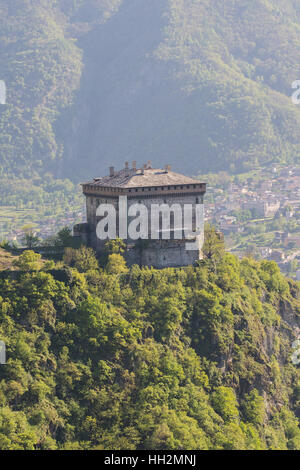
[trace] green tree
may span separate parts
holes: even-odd
[[[118,238],[112,240],[110,240],[105,244],[105,248],[108,254],[123,254],[126,248],[126,244],[122,239]]]
[[[110,274],[123,274],[128,272],[128,269],[124,257],[119,254],[114,253],[108,256],[108,261],[106,267],[106,271]]]
[[[22,240],[23,244],[28,248],[31,249],[39,245],[40,241],[40,239],[33,230],[31,226],[23,226],[24,236]]]
[[[15,260],[13,264],[21,270],[28,271],[37,271],[41,266],[41,255],[31,250],[26,250],[19,256],[17,260]]]
[[[212,395],[212,403],[214,408],[217,413],[221,415],[226,422],[239,419],[238,403],[234,392],[231,388],[220,386]]]
[[[256,389],[253,389],[250,393],[246,395],[242,404],[242,409],[245,420],[255,425],[262,425],[264,421],[265,415],[265,408],[264,401],[263,397],[261,397]]]
[[[222,233],[218,232],[211,224],[206,224],[205,229],[205,238],[203,247],[203,251],[204,257],[212,262],[215,266],[217,262],[221,259],[225,251],[224,238]]]
[[[93,249],[82,245],[79,249],[65,248],[63,260],[65,264],[75,268],[80,272],[86,272],[92,270],[98,269],[98,262],[96,258],[95,253]]]
[[[74,238],[72,235],[72,230],[68,227],[64,227],[64,228],[60,230],[57,234],[56,239],[56,244],[59,246],[68,247],[72,247],[74,244]]]

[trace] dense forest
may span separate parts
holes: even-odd
[[[300,397],[299,368],[291,361],[292,345],[299,331],[300,285],[283,277],[275,263],[246,258],[240,261],[217,244],[212,231],[204,247],[206,258],[197,266],[179,269],[156,270],[137,266],[127,269],[120,244],[110,243],[100,266],[90,248],[66,249],[63,262],[43,261],[34,251],[25,251],[21,256],[12,258],[12,268],[0,273],[0,336],[7,345],[7,364],[0,367],[0,449],[219,449],[300,449],[299,409]]]
[[[50,171],[56,176],[78,178],[96,176],[112,163],[123,165],[125,160],[151,160],[158,165],[164,160],[192,173],[230,168],[232,172],[244,170],[272,161],[293,161],[299,158],[299,141],[300,109],[291,102],[292,83],[300,77],[300,8],[297,0],[108,0],[2,0],[0,7],[0,79],[7,83],[7,105],[0,105],[0,174],[28,177]]]

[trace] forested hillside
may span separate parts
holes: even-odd
[[[0,449],[300,449],[300,368],[292,362],[293,342],[300,336],[300,285],[282,276],[276,263],[247,258],[239,260],[219,246],[208,252],[198,266],[160,271],[136,266],[127,269],[118,243],[112,242],[99,262],[90,248],[66,249],[62,261],[45,260],[30,250],[18,257],[7,242],[0,254],[0,338],[7,346],[7,364],[0,364]],[[123,165],[125,160],[152,161],[155,166],[170,163],[179,171],[192,174],[225,169],[232,174],[271,162],[300,161],[300,108],[291,103],[291,83],[300,78],[300,6],[298,0],[0,0],[0,77],[7,85],[7,104],[0,106],[0,234],[9,232],[16,219],[19,228],[29,220],[56,220],[58,215],[82,210],[77,181],[103,173],[110,164]]]
[[[15,271],[0,273],[0,336],[7,346],[7,365],[0,365],[0,449],[219,449],[300,449],[299,410],[300,391],[299,370],[291,361],[292,345],[299,331],[300,299],[299,284],[284,279],[275,263],[250,259],[239,261],[234,256],[217,251],[197,267],[164,270],[142,269],[137,266],[128,271],[120,254],[113,248],[101,270],[90,249],[68,250],[64,258],[65,268],[48,263],[40,264],[39,255],[27,251],[13,262]]]
[[[2,0],[0,7],[0,79],[7,83],[7,105],[0,105],[0,168],[3,175],[31,176],[49,171],[58,176],[83,178],[100,173],[111,163],[120,164],[127,160],[152,160],[157,165],[164,161],[175,164],[178,169],[193,173],[230,167],[232,171],[243,170],[268,161],[293,160],[299,157],[300,108],[291,103],[292,82],[300,78],[300,10],[296,0],[111,0],[38,0]]]

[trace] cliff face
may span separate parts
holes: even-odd
[[[300,292],[298,283],[283,280],[275,263],[264,262],[260,265],[253,261],[244,259],[238,267],[232,258],[227,258],[228,266],[218,267],[213,281],[221,290],[211,288],[210,293],[196,290],[194,303],[191,307],[193,313],[190,317],[188,333],[195,349],[200,356],[204,355],[217,364],[222,378],[220,382],[234,389],[240,401],[255,388],[264,399],[267,419],[272,421],[275,410],[281,410],[288,401],[287,386],[297,379],[291,377],[298,366],[292,361],[292,353],[297,351],[292,348],[294,341],[300,338]],[[299,415],[298,396],[296,390],[290,397],[297,416]],[[238,285],[242,286],[239,292],[235,290]],[[251,269],[257,270],[256,275]],[[236,279],[236,273],[240,280]]]
[[[291,370],[298,365],[293,364],[292,354],[298,350],[292,348],[293,343],[300,338],[300,292],[299,287],[291,283],[290,288],[295,296],[292,300],[279,300],[276,307],[278,314],[278,322],[277,326],[256,322],[252,324],[246,319],[247,325],[243,320],[236,324],[236,335],[238,338],[242,330],[246,331],[252,341],[251,354],[255,359],[259,374],[251,379],[245,377],[244,372],[241,372],[239,361],[233,348],[227,356],[221,354],[219,363],[223,371],[225,376],[237,367],[238,375],[234,380],[233,384],[241,400],[245,393],[249,393],[254,386],[264,398],[267,419],[271,420],[275,409],[280,410],[285,406],[287,397],[285,388],[289,375],[288,369]],[[286,370],[281,379],[279,379],[279,370]],[[295,409],[296,416],[300,417],[300,408]],[[245,364],[251,365],[249,358],[245,360]],[[294,395],[291,400],[296,400]]]

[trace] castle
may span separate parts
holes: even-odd
[[[94,248],[100,254],[107,240],[100,239],[97,235],[97,226],[104,215],[99,216],[97,209],[101,205],[111,205],[117,214],[117,232],[120,228],[119,224],[120,200],[126,199],[126,236],[121,236],[126,243],[125,257],[129,265],[137,264],[156,268],[175,267],[191,265],[201,258],[201,245],[196,243],[193,249],[186,250],[187,237],[179,239],[176,235],[176,226],[172,209],[175,205],[183,210],[188,204],[192,209],[192,220],[193,230],[196,230],[196,220],[195,207],[203,207],[203,201],[206,190],[206,184],[194,179],[171,171],[171,167],[167,165],[164,169],[153,169],[150,161],[138,169],[134,161],[130,169],[128,162],[121,171],[115,171],[115,167],[110,167],[109,176],[94,179],[93,181],[82,184],[84,194],[86,199],[87,223],[76,225],[74,229],[74,236],[79,238],[83,243]],[[151,214],[150,207],[171,207],[169,214],[170,239],[164,239],[164,232],[161,227],[163,215],[160,215],[159,228],[156,239],[151,238],[149,220],[149,236],[146,241],[133,239],[128,235],[127,228],[130,219],[127,215],[130,211],[131,206],[143,204],[149,211],[149,219]],[[194,236],[194,240],[198,238]]]

